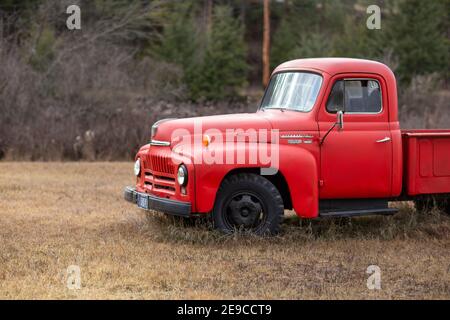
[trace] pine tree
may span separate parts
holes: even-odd
[[[440,0],[430,0],[426,1],[416,0],[402,1],[399,6],[400,12],[391,25],[392,31],[392,44],[394,51],[399,61],[398,73],[402,81],[409,82],[414,75],[418,75],[436,72],[441,73],[446,73],[449,66],[449,42],[446,36],[446,31],[445,24],[448,23],[448,4]]]
[[[246,61],[247,55],[247,48],[244,39],[244,34],[242,25],[232,15],[231,9],[227,6],[215,6],[211,31],[208,37],[205,58],[202,64],[196,69],[196,73],[192,75],[188,85],[191,93],[191,97],[195,100],[203,98],[209,100],[217,100],[233,98],[237,95],[238,91],[246,82],[248,66]]]
[[[167,22],[162,32],[160,44],[153,49],[153,52],[160,58],[164,60],[178,65],[185,69],[189,68],[189,66],[193,61],[198,42],[198,33],[195,26],[195,19],[188,5],[180,5],[177,10],[172,12],[167,18]]]
[[[271,52],[271,65],[274,69],[278,64],[288,60],[304,58],[333,56],[333,52],[334,36],[340,32],[337,28],[342,26],[342,20],[344,9],[344,5],[340,2],[325,0],[320,1],[316,0],[291,0],[283,3],[283,7],[279,7],[280,11],[275,11],[280,22],[277,29],[274,34]]]
[[[271,50],[271,68],[273,69],[281,63],[285,61],[291,60],[296,58],[296,54],[295,51],[297,43],[295,34],[293,34],[293,29],[291,25],[287,19],[283,19],[274,35],[273,42]]]
[[[368,59],[372,59],[376,60],[382,58],[385,48],[385,41],[386,39],[382,30],[369,30],[366,26],[366,20],[367,16],[363,15],[362,17],[349,16],[345,17],[344,27],[342,33],[337,37],[336,37],[333,45],[334,49],[334,55],[338,56]]]

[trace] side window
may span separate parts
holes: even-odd
[[[382,110],[381,97],[381,91],[378,81],[367,79],[356,79],[354,80],[339,80],[334,85],[326,106],[328,112],[334,113],[340,110],[349,113],[378,113]]]

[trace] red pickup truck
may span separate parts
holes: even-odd
[[[373,61],[342,58],[322,58],[293,60],[282,64],[275,69],[258,111],[251,113],[181,119],[166,119],[158,121],[152,126],[150,143],[142,147],[137,154],[135,164],[136,186],[125,188],[125,199],[145,209],[188,218],[211,215],[215,228],[227,233],[244,230],[260,234],[278,233],[285,209],[293,209],[300,218],[307,218],[395,214],[397,210],[388,206],[388,202],[413,200],[420,211],[431,204],[450,212],[450,130],[401,130],[398,119],[397,89],[395,75],[386,65]]]

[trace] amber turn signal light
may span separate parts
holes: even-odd
[[[202,142],[202,143],[204,147],[208,147],[211,141],[210,137],[207,135],[203,135]]]

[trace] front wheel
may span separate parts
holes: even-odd
[[[223,232],[229,234],[238,231],[245,231],[261,235],[273,235],[278,233],[284,212],[284,207],[282,198],[278,190],[270,181],[263,177],[256,174],[243,173],[230,176],[224,180],[218,192],[212,216],[214,225],[218,229]]]

